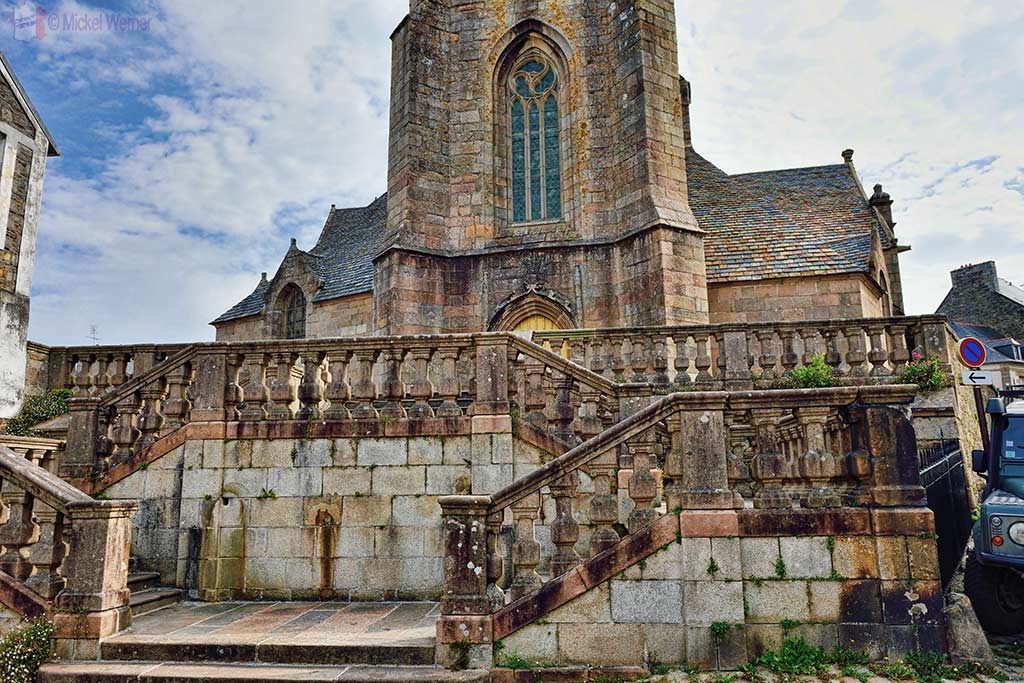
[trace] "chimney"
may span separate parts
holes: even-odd
[[[998,285],[996,265],[993,260],[978,264],[969,264],[951,272],[952,283],[954,288],[962,286],[966,287],[979,286],[992,290],[996,290]]]
[[[892,229],[896,223],[893,221],[891,207],[893,202],[889,194],[884,192],[881,184],[874,185],[874,192],[868,202],[871,206],[876,208]]]
[[[689,108],[691,101],[691,94],[690,83],[681,75],[679,80],[682,109],[682,122],[684,137],[684,143],[686,148],[692,148],[690,117]]]

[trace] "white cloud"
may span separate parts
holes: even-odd
[[[67,34],[39,42],[34,65],[72,101],[102,84],[125,95],[81,111],[81,124],[93,144],[64,154],[89,157],[76,173],[62,172],[68,158],[53,164],[45,188],[31,337],[48,343],[82,343],[93,322],[106,342],[205,339],[213,335],[206,323],[250,291],[260,270],[275,269],[292,233],[310,247],[331,203],[359,205],[385,190],[390,33],[408,8],[404,1],[318,0],[292,6],[266,2],[178,0],[139,4],[130,12],[154,18],[147,34]],[[949,270],[965,262],[997,258],[1004,278],[1023,280],[1024,171],[1018,154],[1024,122],[1024,40],[1024,7],[992,2],[935,2],[924,12],[911,3],[782,0],[775,2],[677,2],[681,70],[693,84],[693,138],[697,149],[729,172],[834,163],[849,145],[866,186],[882,182],[894,198],[899,238],[915,248],[903,258],[908,310],[919,313],[933,311],[947,288]],[[122,117],[106,115],[123,111],[141,96],[151,110]],[[91,11],[85,5],[65,1],[58,11]],[[987,166],[966,163],[995,157]]]

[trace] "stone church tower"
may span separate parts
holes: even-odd
[[[703,236],[688,203],[683,123],[673,0],[631,0],[611,5],[581,0],[514,1],[412,0],[409,17],[394,31],[386,231],[374,265],[374,323],[378,334],[424,333],[508,329],[531,324],[564,328],[707,323],[708,311]]]

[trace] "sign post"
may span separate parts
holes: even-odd
[[[984,410],[984,402],[980,386],[994,384],[992,373],[983,372],[978,369],[985,363],[987,353],[984,344],[975,337],[964,337],[958,345],[958,356],[962,363],[972,369],[963,373],[963,384],[973,386],[973,391],[977,415],[982,438],[982,443],[986,453],[990,452],[990,437]]]

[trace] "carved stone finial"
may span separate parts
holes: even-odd
[[[842,151],[842,157],[846,163],[851,163],[853,159],[854,150],[848,148]]]

